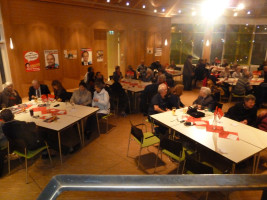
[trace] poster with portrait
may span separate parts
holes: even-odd
[[[103,62],[103,50],[98,50],[97,53],[97,62]]]
[[[77,59],[77,50],[64,50],[64,57],[67,59]]]
[[[93,64],[92,63],[92,49],[90,48],[82,48],[81,51],[81,64],[84,66]]]
[[[44,50],[45,62],[45,68],[48,70],[58,69],[59,67],[59,63],[58,50]]]
[[[25,51],[23,52],[24,58],[24,63],[26,71],[27,72],[33,72],[40,71],[40,64],[39,55],[38,51]]]

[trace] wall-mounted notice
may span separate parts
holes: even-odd
[[[103,62],[103,58],[104,54],[103,56],[103,50],[98,50],[97,53],[97,62]]]
[[[64,57],[67,59],[77,59],[77,50],[64,50]]]
[[[45,66],[47,67],[44,67],[48,70],[57,69],[59,68],[59,63],[58,50],[44,50],[45,60]]]
[[[86,66],[87,65],[91,65],[92,63],[92,49],[90,48],[82,48],[81,51],[81,61],[82,65]]]
[[[153,54],[153,48],[147,48],[147,54]]]
[[[162,56],[162,48],[156,48],[155,51],[155,56]]]
[[[23,52],[24,58],[24,63],[26,71],[27,72],[31,72],[40,71],[40,64],[39,55],[38,51],[25,51]]]

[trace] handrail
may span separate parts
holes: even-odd
[[[264,190],[262,198],[266,198],[267,184],[267,174],[261,175],[257,174],[255,175],[243,174],[229,175],[231,174],[223,175],[212,174],[208,175],[58,175],[53,177],[39,196],[37,200],[55,200],[63,191],[107,191],[138,192],[145,191],[149,192],[192,191],[227,191],[250,190]]]

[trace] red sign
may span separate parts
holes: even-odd
[[[40,70],[40,64],[39,55],[38,51],[25,51],[23,52],[24,58],[24,63],[26,71],[27,72],[41,71]]]

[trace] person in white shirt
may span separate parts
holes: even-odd
[[[101,117],[105,115],[109,114],[110,110],[109,94],[108,93],[104,88],[104,84],[100,82],[96,82],[95,85],[95,90],[93,98],[92,106],[94,107],[98,107],[99,109],[98,113],[98,117]]]

